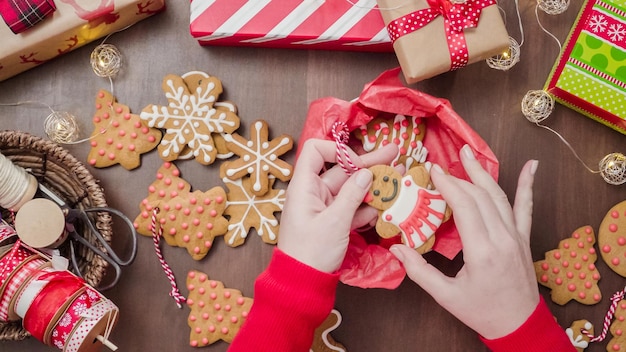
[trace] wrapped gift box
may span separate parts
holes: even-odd
[[[55,0],[56,11],[34,26],[19,34],[14,34],[5,22],[0,20],[0,81],[6,79],[104,36],[108,34],[122,29],[162,10],[165,6],[165,0]]]
[[[203,45],[222,45],[255,46],[282,48],[319,49],[361,51],[392,51],[390,39],[374,0],[356,0],[349,2],[344,0],[228,0],[191,0],[190,32]]]
[[[547,81],[545,88],[557,101],[626,135],[626,1],[587,0],[583,6]]]
[[[416,0],[412,1],[400,0],[378,0],[382,16],[386,25],[397,23],[399,37],[394,41],[393,46],[407,83],[414,83],[460,67],[464,65],[484,60],[508,49],[509,45],[509,37],[496,3],[486,5],[484,0],[467,0],[465,4],[453,4],[448,0]],[[444,27],[448,25],[449,20],[443,18],[456,18],[455,10],[462,17],[466,9],[480,9],[480,14],[475,18],[479,21],[475,27],[467,27],[462,31],[465,39],[466,47],[468,57],[459,58],[466,61],[463,65],[456,65],[452,62],[451,47],[456,47],[455,38],[451,38]],[[405,28],[410,28],[405,34]],[[392,37],[394,31],[390,29]]]

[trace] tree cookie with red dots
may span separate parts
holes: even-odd
[[[591,305],[598,303],[601,299],[601,292],[598,286],[598,282],[601,277],[595,265],[597,255],[594,246],[596,241],[593,229],[588,225],[575,230],[571,237],[560,241],[558,248],[545,253],[545,259],[534,263],[537,280],[542,285],[550,288],[552,301],[560,305],[564,305],[572,299],[582,304]]]
[[[144,108],[140,115],[141,119],[147,121],[149,126],[166,130],[158,148],[161,158],[167,161],[177,160],[182,153],[190,152],[198,163],[206,165],[212,164],[216,158],[218,153],[213,134],[230,134],[238,128],[240,123],[239,117],[232,111],[226,108],[217,108],[215,105],[219,96],[223,90],[221,81],[217,78],[203,73],[187,73],[186,78],[171,74],[166,76],[163,80],[162,88],[168,101],[168,106],[161,106],[152,104]]]
[[[336,329],[342,323],[342,315],[335,309],[333,309],[330,314],[322,324],[315,330],[313,343],[309,352],[346,352],[345,347],[340,343],[334,340],[334,338],[329,334]]]
[[[131,114],[128,106],[118,103],[110,92],[101,89],[96,96],[96,112],[93,118],[94,128],[90,138],[91,148],[87,158],[89,164],[98,168],[103,168],[118,164],[129,170],[136,168],[140,165],[140,158],[141,154],[151,151],[159,144],[162,135],[160,130],[151,127],[136,114]]]
[[[148,188],[148,196],[142,200],[139,207],[141,211],[134,221],[134,226],[137,232],[146,236],[153,236],[152,217],[154,209],[159,207],[160,204],[169,202],[172,198],[190,193],[191,186],[187,181],[180,177],[180,171],[172,162],[165,162],[158,170],[156,174],[156,179],[152,182]]]
[[[205,192],[196,191],[173,198],[169,202],[159,205],[160,211],[158,215],[158,222],[162,229],[163,237],[169,245],[186,248],[193,259],[198,260],[204,258],[212,246],[215,237],[223,235],[228,231],[228,220],[222,216],[226,205],[226,195],[224,189],[220,187],[215,187]]]
[[[399,165],[404,165],[408,169],[420,163],[425,163],[428,152],[423,143],[424,138],[426,134],[426,125],[423,118],[417,117],[412,117],[398,114],[392,119],[381,117],[375,118],[366,125],[361,126],[353,132],[356,138],[360,140],[365,152],[370,152],[391,143],[397,144],[399,149],[398,153],[391,164],[392,166]]]
[[[626,277],[626,200],[612,207],[606,215],[600,225],[598,233],[598,243],[601,256],[608,266],[608,267],[621,276]]]
[[[379,215],[376,225],[376,231],[381,238],[390,238],[400,234],[403,243],[421,253],[428,251],[432,248],[435,240],[435,233],[442,223],[450,218],[451,210],[439,192],[435,190],[430,180],[430,174],[428,168],[429,164],[412,167],[403,177],[393,166],[383,165],[377,165],[369,168],[373,174],[373,182],[363,202],[379,210]]]
[[[566,334],[569,338],[571,343],[575,347],[578,352],[583,352],[589,345],[591,338],[587,335],[593,335],[594,333],[593,325],[589,321],[582,319],[584,320],[578,320],[573,322],[571,326],[565,330]]]
[[[225,240],[228,245],[232,247],[236,247],[244,243],[251,228],[255,228],[258,235],[262,237],[263,242],[270,244],[276,244],[278,239],[279,222],[275,217],[274,213],[282,211],[285,200],[285,190],[272,188],[275,178],[270,175],[269,191],[262,196],[258,196],[251,192],[252,180],[248,177],[233,181],[225,177],[223,181],[228,189],[227,198],[227,205],[224,214],[229,217],[229,222],[228,231],[225,236]]]
[[[612,336],[611,340],[607,344],[606,350],[609,352],[626,352],[626,300],[623,299],[618,302],[615,310],[614,319],[611,325],[609,330]]]
[[[272,175],[280,180],[285,182],[291,179],[293,172],[293,166],[278,158],[293,148],[293,141],[292,137],[285,134],[269,141],[268,123],[262,120],[257,120],[251,124],[250,141],[237,134],[225,135],[224,136],[228,149],[240,156],[237,160],[224,162],[221,167],[221,176],[226,177],[231,180],[237,180],[249,174],[253,181],[251,191],[256,195],[264,195],[269,189],[269,179],[268,175]]]
[[[253,299],[243,296],[241,292],[235,289],[225,288],[222,282],[211,280],[206,274],[195,270],[188,273],[186,282],[189,293],[186,302],[191,311],[188,317],[188,324],[191,328],[190,337],[190,346],[195,347],[201,347],[209,345],[221,340],[231,343],[246,319],[253,303]]]

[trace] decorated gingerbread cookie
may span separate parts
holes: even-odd
[[[274,214],[282,211],[285,199],[285,190],[279,189],[273,189],[275,178],[270,175],[269,190],[266,194],[259,196],[252,193],[252,180],[248,177],[233,181],[225,177],[223,181],[228,189],[226,207],[224,214],[229,217],[229,222],[228,231],[225,236],[225,241],[229,246],[234,247],[241,245],[244,243],[251,228],[255,228],[258,234],[266,244],[277,244],[279,223]]]
[[[169,245],[186,248],[193,259],[198,260],[204,258],[212,246],[215,237],[223,235],[228,231],[228,221],[222,216],[226,205],[226,193],[221,187],[215,187],[205,192],[197,191],[176,197],[164,204],[159,205],[160,210],[158,220],[163,232],[163,237]]]
[[[403,176],[393,167],[386,165],[378,165],[370,168],[373,174],[373,181],[370,190],[366,196],[364,202],[379,210],[379,215],[376,225],[376,232],[383,238],[390,238],[400,234],[404,244],[423,253],[431,249],[435,239],[434,235],[439,226],[450,217],[451,211],[439,192],[433,189],[430,179],[429,171],[426,165],[419,165],[412,168]]]
[[[188,182],[181,178],[179,169],[172,162],[165,162],[158,170],[156,174],[156,178],[148,188],[148,196],[142,200],[139,207],[141,211],[134,221],[134,226],[137,232],[146,236],[153,236],[152,217],[154,209],[180,195],[188,194],[191,190],[191,186]]]
[[[90,138],[91,149],[87,158],[89,164],[95,167],[102,168],[118,164],[129,170],[136,168],[140,165],[140,155],[154,149],[159,143],[161,139],[161,131],[151,127],[136,114],[131,114],[128,106],[118,103],[110,92],[101,89],[96,96],[96,112],[93,118],[94,129]]]
[[[607,344],[607,351],[616,352],[626,352],[626,299],[621,299],[618,303],[616,307],[614,318],[610,326],[609,330],[612,336],[611,340]]]
[[[217,157],[218,153],[214,138],[214,134],[228,134],[234,132],[239,126],[239,117],[233,112],[226,108],[217,108],[215,105],[219,96],[222,92],[222,85],[220,80],[204,73],[188,73],[185,78],[175,75],[168,75],[164,78],[162,86],[168,101],[168,106],[150,105],[142,110],[140,118],[148,122],[149,126],[165,130],[165,134],[158,148],[161,157],[167,161],[175,160],[187,153],[191,153],[195,160],[205,165],[213,163]]]
[[[291,179],[293,171],[293,166],[278,158],[293,148],[293,138],[287,135],[282,135],[270,141],[268,124],[262,120],[256,120],[250,127],[250,141],[237,134],[224,135],[228,149],[239,156],[238,160],[224,162],[221,167],[221,176],[226,177],[231,180],[237,180],[249,174],[252,180],[251,191],[256,195],[264,195],[269,189],[269,175],[273,175],[280,180],[285,182]]]
[[[195,270],[189,272],[187,276],[187,286],[189,294],[186,302],[191,311],[188,317],[188,324],[191,328],[190,337],[190,345],[194,347],[203,347],[221,340],[231,343],[247,317],[253,302],[251,298],[244,297],[240,291],[224,287],[222,282],[212,280],[204,273]]]
[[[309,352],[346,352],[345,347],[340,343],[334,340],[330,333],[339,327],[342,321],[342,315],[335,309],[333,309],[328,317],[315,331],[313,344]]]
[[[600,225],[598,233],[598,243],[601,256],[606,263],[613,271],[626,278],[626,200],[612,207],[607,213]]]
[[[423,118],[413,117],[397,114],[393,119],[380,117],[372,120],[366,125],[361,126],[354,131],[354,135],[361,141],[364,151],[369,152],[391,143],[397,144],[399,149],[398,154],[391,164],[392,166],[403,164],[408,169],[420,163],[425,163],[428,152],[423,143],[426,132],[426,125]]]
[[[594,248],[595,240],[593,229],[588,225],[575,230],[571,237],[560,241],[558,248],[545,253],[545,259],[534,263],[537,280],[542,285],[550,288],[552,301],[560,305],[564,305],[572,299],[583,304],[590,305],[598,303],[602,296],[598,284],[601,277],[596,267],[597,254]]]
[[[582,319],[584,320],[578,320],[573,322],[571,326],[565,330],[567,335],[575,348],[579,352],[583,352],[589,345],[591,338],[587,335],[593,335],[594,333],[593,325],[589,321]]]

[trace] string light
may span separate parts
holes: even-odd
[[[509,47],[500,54],[487,59],[486,62],[489,67],[495,69],[504,71],[508,70],[517,64],[520,60],[520,46],[514,38],[509,36]]]
[[[537,0],[537,4],[540,9],[550,15],[556,15],[560,14],[564,12],[568,9],[570,2],[569,0]]]
[[[100,77],[109,78],[113,78],[120,72],[122,65],[122,57],[120,51],[113,44],[99,44],[92,52],[90,58],[90,63],[95,74]]]

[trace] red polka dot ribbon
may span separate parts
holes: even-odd
[[[496,0],[468,0],[464,3],[452,3],[448,0],[427,0],[430,7],[410,13],[390,22],[386,27],[393,43],[404,35],[409,34],[418,30],[427,25],[440,15],[444,17],[444,28],[446,35],[450,54],[451,64],[450,70],[454,70],[466,66],[469,60],[469,56],[464,33],[464,29],[476,27],[478,23],[482,9],[489,6],[496,4]]]

